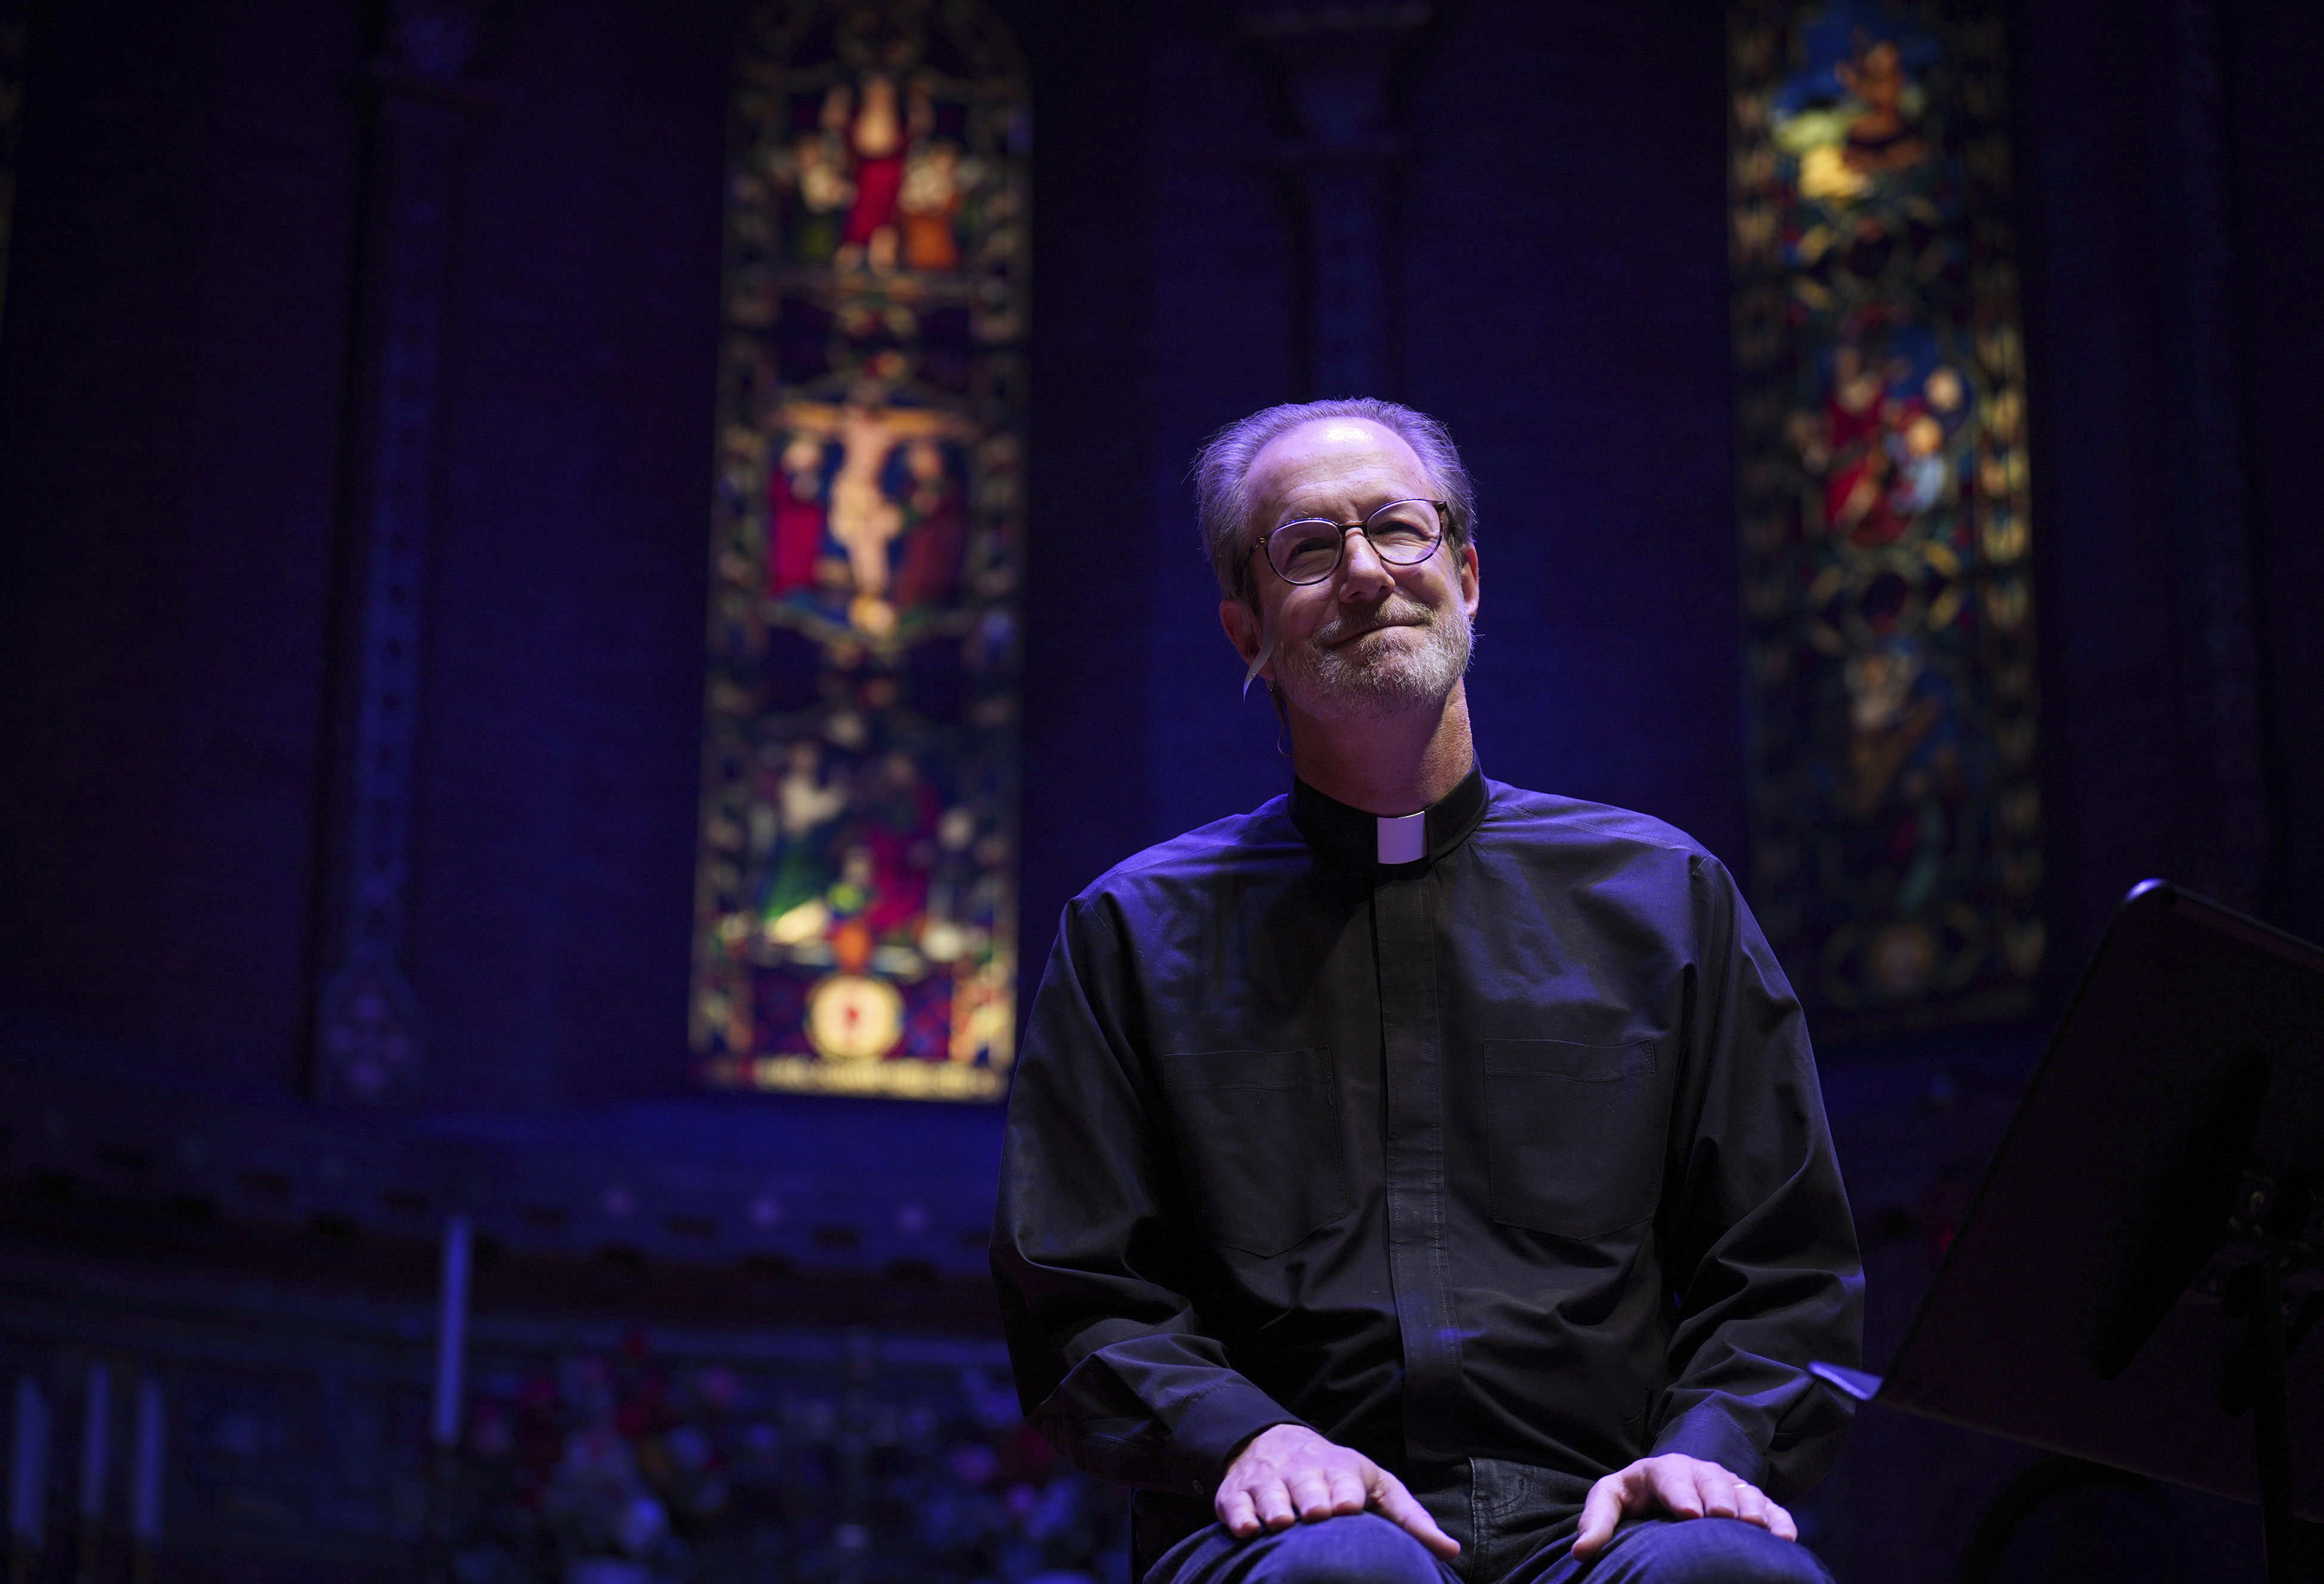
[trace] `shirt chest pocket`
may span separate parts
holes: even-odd
[[[1327,1050],[1312,1049],[1285,1052],[1226,1051],[1165,1055],[1160,1070],[1173,1134],[1186,1182],[1213,1242],[1266,1258],[1283,1252],[1348,1211],[1348,1196],[1335,1082]]]
[[[1603,1046],[1550,1040],[1486,1041],[1484,1061],[1492,1218],[1497,1221],[1575,1239],[1595,1239],[1647,1219],[1655,1209],[1664,1162],[1666,1120],[1651,1043]]]

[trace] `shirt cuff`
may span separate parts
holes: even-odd
[[[1202,1393],[1186,1404],[1171,1434],[1178,1450],[1204,1469],[1213,1485],[1222,1476],[1232,1455],[1246,1441],[1275,1424],[1305,1423],[1249,1381],[1234,1377]]]
[[[1748,1483],[1761,1484],[1763,1453],[1734,1422],[1714,1405],[1700,1403],[1665,1426],[1655,1443],[1652,1455],[1681,1454],[1716,1464]]]

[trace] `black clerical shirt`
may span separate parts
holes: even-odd
[[[1031,1422],[1090,1474],[1182,1498],[1206,1498],[1241,1441],[1271,1424],[1297,1421],[1397,1471],[1461,1538],[1481,1467],[1568,1525],[1591,1479],[1652,1452],[1683,1452],[1719,1463],[1783,1498],[1830,1462],[1848,1414],[1803,1369],[1810,1360],[1858,1361],[1861,1267],[1798,1004],[1723,866],[1684,835],[1648,817],[1490,783],[1475,770],[1426,815],[1425,852],[1413,862],[1380,862],[1379,821],[1307,787],[1137,855],[1071,902],[1034,1006],[1010,1105],[993,1259],[1019,1387]],[[1185,1528],[1208,1517],[1203,1502],[1148,1503]]]

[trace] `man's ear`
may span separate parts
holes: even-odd
[[[1241,600],[1230,596],[1222,600],[1219,609],[1221,622],[1227,636],[1246,667],[1257,657],[1263,638],[1259,616]],[[1259,674],[1266,677],[1271,670],[1271,667],[1263,668]]]
[[[1459,576],[1465,604],[1471,620],[1475,616],[1480,602],[1480,588],[1478,555],[1475,545],[1472,541],[1462,545]]]

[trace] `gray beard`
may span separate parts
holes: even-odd
[[[1466,609],[1456,603],[1436,612],[1398,594],[1393,594],[1375,612],[1352,622],[1335,619],[1305,642],[1284,645],[1275,656],[1275,675],[1291,704],[1314,719],[1340,721],[1382,719],[1442,702],[1466,672],[1471,655],[1472,633]],[[1363,657],[1351,652],[1356,646],[1327,647],[1351,631],[1364,631],[1384,622],[1413,622],[1423,631],[1425,642],[1416,650],[1397,649]]]

